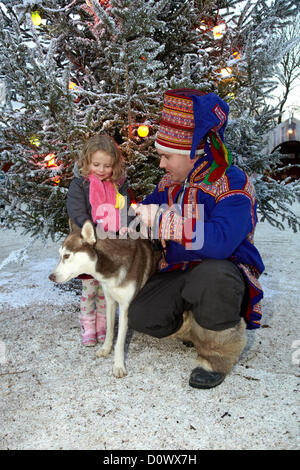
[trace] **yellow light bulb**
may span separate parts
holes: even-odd
[[[140,137],[144,137],[148,136],[149,132],[149,127],[146,125],[140,125],[138,128],[137,132]]]
[[[61,180],[59,176],[55,176],[57,177],[53,177],[52,180],[55,186],[59,184]]]
[[[31,136],[30,140],[30,144],[37,146],[37,147],[40,146],[40,140],[38,136],[36,135],[32,135],[34,136]]]
[[[33,11],[31,16],[33,24],[36,26],[39,26],[42,22],[41,16],[40,16],[38,11]]]
[[[222,36],[226,33],[227,29],[227,27],[225,23],[221,23],[213,27],[212,31],[213,33],[214,39],[218,39],[222,38]]]
[[[228,67],[224,68],[223,67],[220,71],[221,74],[223,78],[229,78],[232,73],[232,68]]]
[[[77,85],[77,84],[71,81],[69,83],[69,90],[73,91],[71,90],[77,91],[78,86]]]
[[[55,154],[53,153],[51,153],[47,155],[44,160],[46,162],[46,166],[49,167],[58,166],[55,163]]]
[[[233,56],[235,60],[239,60],[241,59],[241,55],[238,50],[234,50],[236,51],[233,51]]]

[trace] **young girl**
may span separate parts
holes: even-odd
[[[103,134],[91,137],[85,144],[78,162],[79,177],[75,177],[70,184],[67,196],[67,209],[69,217],[81,228],[88,218],[96,224],[101,223],[103,230],[118,231],[120,227],[120,216],[119,212],[125,204],[125,197],[128,197],[123,160],[118,146],[110,136]],[[105,339],[106,331],[106,323],[105,302],[101,284],[91,276],[84,274],[78,277],[82,279],[82,293],[79,318],[82,329],[82,345],[91,347]],[[103,207],[109,207],[108,211],[104,211]]]

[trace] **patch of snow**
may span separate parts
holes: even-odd
[[[23,307],[34,304],[45,304],[60,305],[74,302],[74,292],[70,291],[63,291],[47,278],[58,261],[50,257],[40,261],[34,261],[30,260],[24,263],[23,268],[20,272],[14,273],[13,284],[9,272],[2,272],[3,279],[0,280],[0,306]],[[25,270],[27,271],[26,276],[23,275]],[[13,285],[18,287],[13,289]]]
[[[46,247],[35,242],[24,265],[6,264],[5,271],[0,272],[0,301],[2,305],[0,316],[2,355],[0,362],[1,424],[0,449],[61,449],[130,450],[267,449],[299,449],[299,408],[297,398],[299,386],[299,299],[300,234],[287,230],[282,232],[266,223],[260,223],[256,232],[256,244],[262,255],[267,270],[260,278],[264,288],[262,329],[247,332],[248,343],[238,363],[220,386],[210,390],[199,390],[189,387],[188,382],[191,369],[195,366],[195,352],[193,348],[187,348],[179,341],[152,338],[137,332],[128,335],[126,347],[126,364],[129,374],[121,380],[112,376],[113,356],[95,359],[95,348],[85,348],[81,346],[78,319],[79,299],[75,291],[58,289],[47,278],[58,259],[58,245],[52,244]],[[27,241],[19,233],[3,230],[0,234],[1,251],[0,263],[14,251],[22,249]]]

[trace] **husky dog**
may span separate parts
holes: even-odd
[[[152,244],[149,240],[140,238],[136,240],[117,238],[112,239],[108,238],[101,239],[97,237],[94,226],[90,220],[86,221],[81,229],[70,220],[70,233],[66,238],[60,248],[60,261],[49,277],[52,282],[63,283],[83,273],[91,275],[96,279],[101,282],[106,300],[107,332],[104,344],[95,354],[99,357],[107,357],[112,350],[116,307],[119,303],[119,323],[113,370],[113,374],[119,378],[127,375],[124,359],[124,348],[128,322],[128,308],[130,303],[149,278],[155,271],[157,261],[160,255],[158,251],[155,251]]]

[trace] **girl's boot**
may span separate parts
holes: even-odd
[[[96,315],[94,314],[90,314],[88,315],[81,315],[79,319],[82,330],[82,342],[83,346],[95,346],[97,342],[96,335]]]

